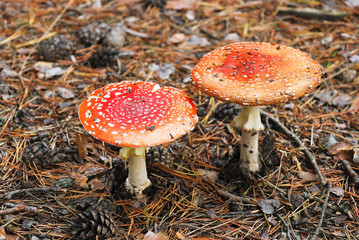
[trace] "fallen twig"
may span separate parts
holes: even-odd
[[[311,19],[313,18],[329,20],[333,21],[338,20],[343,20],[346,15],[347,17],[348,13],[349,12],[330,11],[326,11],[310,8],[299,8],[283,7],[279,7],[277,12],[281,13],[290,14],[299,17]]]
[[[349,161],[342,159],[341,161],[346,170],[349,175],[350,179],[351,178],[355,185],[358,185],[359,183],[359,179],[358,175],[352,168],[349,162]]]
[[[0,199],[10,199],[15,195],[19,195],[17,194],[32,192],[32,193],[37,192],[43,192],[56,191],[62,188],[60,187],[46,187],[42,188],[34,188],[24,189],[16,190],[0,195]]]
[[[0,216],[3,215],[13,214],[19,212],[23,212],[23,211],[27,212],[36,213],[38,212],[38,208],[30,206],[29,206],[22,204],[17,204],[19,205],[15,205],[15,207],[9,209],[1,210],[0,211]]]
[[[312,240],[316,240],[316,239],[319,234],[321,226],[322,226],[325,214],[328,203],[328,201],[330,194],[332,186],[331,182],[328,182],[327,187],[327,193],[324,201],[323,204],[322,210],[319,222],[315,232],[314,233],[311,239]]]
[[[309,161],[314,169],[314,170],[318,176],[319,179],[322,185],[324,186],[326,185],[326,181],[325,181],[323,176],[318,166],[314,157],[309,151],[301,140],[292,132],[287,128],[276,118],[269,114],[264,111],[261,110],[261,114],[265,116],[265,117],[269,119],[274,123],[289,137],[302,149],[306,157]]]
[[[334,211],[339,211],[346,215],[347,215],[348,219],[353,219],[346,209],[345,209],[340,205],[333,205],[329,203],[328,202],[327,207],[333,210]],[[304,192],[303,195],[304,198],[309,200],[319,202],[324,204],[324,200],[323,199],[316,196],[309,195],[309,194]]]
[[[247,203],[251,203],[255,202],[255,200],[247,197],[241,197],[228,192],[223,190],[217,190],[218,194],[222,196],[226,197],[230,199],[232,199],[236,201]]]

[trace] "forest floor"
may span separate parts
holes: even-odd
[[[89,239],[133,239],[218,239],[359,239],[359,113],[359,2],[354,0],[342,1],[289,0],[247,1],[222,0],[208,1],[184,0],[153,0],[144,1],[132,0],[103,1],[99,0],[56,1],[42,0],[2,0],[0,4],[0,193],[0,239],[71,239],[82,234]],[[264,170],[258,174],[247,175],[239,170],[238,159],[240,133],[230,122],[240,110],[239,106],[219,101],[199,92],[191,83],[189,76],[193,67],[204,54],[218,47],[238,41],[272,42],[297,48],[311,55],[325,70],[321,85],[311,93],[295,101],[262,108],[265,130],[260,132],[260,158],[264,164]],[[119,149],[94,139],[83,128],[78,118],[78,106],[94,90],[113,82],[124,81],[151,81],[185,90],[197,103],[199,120],[192,132],[169,144],[151,148],[147,154],[147,166],[152,185],[145,198],[138,200],[125,192],[124,183],[127,176],[126,162],[118,156]],[[273,118],[279,119],[281,125],[274,123]],[[301,142],[293,140],[293,135],[297,136]]]

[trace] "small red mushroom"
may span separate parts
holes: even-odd
[[[145,157],[145,152],[147,147],[170,142],[192,130],[197,120],[196,109],[192,99],[189,98],[185,92],[171,87],[160,87],[158,84],[150,82],[134,82],[124,81],[117,83],[112,83],[91,93],[85,101],[80,104],[79,111],[79,117],[82,124],[89,134],[98,139],[116,146],[121,146],[120,155],[129,160],[129,175],[126,181],[126,187],[134,194],[138,197],[142,197],[142,191],[150,185],[151,183],[147,176]]]
[[[307,54],[299,50],[289,47],[270,43],[248,42],[239,42],[216,49],[204,55],[196,65],[191,73],[191,78],[193,85],[203,92],[222,101],[238,103],[243,106],[241,114],[234,119],[235,126],[242,130],[241,143],[241,151],[240,160],[249,163],[249,169],[254,172],[259,171],[261,167],[260,161],[258,159],[258,131],[265,129],[260,119],[260,110],[258,106],[276,104],[296,99],[312,91],[320,84],[320,80],[323,72],[321,66]]]

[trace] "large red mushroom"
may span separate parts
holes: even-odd
[[[134,82],[125,81],[117,83],[112,83],[91,93],[85,101],[80,104],[79,111],[79,117],[82,124],[89,134],[98,139],[116,146],[121,146],[120,155],[129,161],[129,175],[126,181],[126,188],[138,197],[142,197],[142,191],[148,187],[151,183],[147,176],[145,157],[146,148],[152,146],[170,142],[176,139],[192,130],[197,120],[196,109],[192,100],[185,92],[172,87],[160,87],[158,84],[150,82]]]
[[[297,49],[285,46],[270,43],[250,42],[239,42],[216,49],[204,55],[194,68],[191,74],[192,83],[201,91],[209,95],[222,101],[237,103],[242,105],[242,112],[234,120],[235,126],[242,130],[240,160],[248,164],[251,171],[256,172],[261,169],[261,163],[258,158],[258,131],[265,129],[260,119],[260,106],[282,103],[287,101],[296,99],[312,91],[320,84],[320,80],[323,72],[321,66],[307,54]]]

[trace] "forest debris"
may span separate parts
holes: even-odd
[[[241,197],[233,194],[223,190],[218,189],[220,190],[217,190],[218,194],[222,196],[226,197],[235,201],[246,203],[253,203],[254,201],[253,199],[246,197]]]
[[[204,169],[198,169],[197,171],[202,174],[203,174],[203,177],[211,181],[215,182],[218,178],[218,171],[212,171]]]
[[[25,229],[29,229],[34,226],[38,225],[39,223],[38,221],[34,220],[25,219],[22,224],[22,227]]]
[[[34,65],[35,70],[38,71],[42,73],[46,73],[46,71],[52,68],[54,68],[54,64],[55,65],[53,62],[37,61]]]
[[[169,0],[171,1],[167,1],[166,9],[179,10],[192,10],[196,9],[197,5],[197,1],[195,0]]]
[[[0,195],[0,199],[11,199],[15,196],[24,193],[41,193],[45,192],[46,193],[52,191],[57,191],[62,188],[58,187],[44,187],[42,188],[31,188],[15,190],[10,192],[8,192],[4,194]]]
[[[349,105],[350,105],[351,101],[350,103],[351,97],[348,95],[340,95],[335,97],[334,97],[331,102],[333,105],[339,107],[343,109],[344,108]]]
[[[75,131],[75,134],[77,142],[78,151],[79,157],[80,159],[84,159],[88,154],[87,147],[86,149],[87,139],[85,135],[85,134]]]
[[[164,63],[161,65],[157,65],[159,64],[151,63],[148,68],[152,71],[157,73],[155,74],[159,75],[157,76],[163,80],[169,79],[171,74],[172,75],[175,71],[175,68],[173,64],[171,63]]]
[[[235,33],[230,33],[225,36],[224,40],[229,41],[238,42],[242,39],[240,37],[237,33],[233,32]]]
[[[75,95],[74,91],[67,88],[61,87],[57,87],[58,93],[61,98],[66,99],[71,99],[75,97]]]
[[[343,20],[346,15],[347,17],[348,13],[349,12],[332,11],[328,11],[311,8],[300,8],[284,7],[280,7],[277,9],[279,13],[281,13],[293,15],[299,17],[307,18],[311,19],[313,18],[329,20],[334,21],[339,20]]]
[[[305,182],[318,181],[319,179],[317,175],[310,172],[304,171],[299,171],[299,177]]]
[[[334,218],[334,222],[335,224],[339,224],[346,220],[347,218],[347,216],[345,215],[340,215],[335,217]]]
[[[66,71],[67,70],[60,67],[52,67],[54,68],[50,68],[46,70],[45,74],[45,78],[50,78],[58,76],[62,76]]]
[[[142,38],[148,38],[148,34],[136,31],[126,27],[123,28],[126,32],[127,33],[131,35],[132,35]]]
[[[4,240],[8,239],[6,234],[5,227],[2,226],[0,229],[0,240]]]
[[[359,97],[358,97],[352,101],[352,104],[350,110],[354,113],[359,112]]]
[[[76,173],[72,173],[70,177],[74,179],[74,184],[78,186],[79,187],[83,188],[88,189],[89,187],[87,183],[88,181],[88,177],[82,174]]]
[[[355,63],[359,63],[359,55],[357,54],[355,54],[349,58],[350,62]]]
[[[274,123],[288,136],[299,146],[300,146],[308,160],[314,169],[322,185],[325,186],[326,184],[326,180],[325,182],[324,178],[314,157],[309,151],[301,140],[293,133],[281,123],[278,119],[267,113],[261,110],[261,115],[263,115]]]
[[[119,22],[121,23],[114,24],[112,27],[111,25],[111,29],[104,39],[104,43],[105,45],[118,48],[123,46],[125,42],[126,33],[123,22]]]
[[[311,240],[316,240],[316,239],[319,234],[323,223],[324,217],[326,213],[326,209],[328,205],[328,202],[331,191],[332,185],[329,181],[326,187],[327,189],[327,193],[324,201],[323,204],[321,211],[320,219],[318,224],[316,230],[312,236]]]
[[[278,200],[274,199],[261,199],[259,200],[258,200],[257,204],[261,209],[263,213],[268,214],[272,214],[276,211],[274,210],[280,207],[280,202]]]
[[[350,146],[346,143],[342,142],[338,142],[340,143],[335,144],[329,149],[329,153],[333,155],[337,155],[338,159],[341,160],[346,160],[354,163],[358,165],[359,165],[359,158],[358,153],[359,149],[355,147],[351,146]]]
[[[359,1],[357,0],[345,0],[345,2],[344,0],[345,4],[353,8],[358,7],[359,5]]]
[[[215,213],[214,209],[210,208],[212,209],[208,209],[206,212],[206,215],[211,218],[213,219],[217,217],[216,213]]]
[[[20,212],[26,212],[37,213],[38,211],[39,210],[35,207],[29,206],[22,204],[17,204],[12,208],[8,209],[0,210],[0,216],[5,215],[12,214]]]
[[[165,234],[161,232],[157,233],[157,234],[149,230],[145,235],[143,239],[144,240],[167,240],[168,238]]]
[[[349,176],[356,186],[357,185],[359,184],[359,179],[358,175],[352,168],[349,162],[349,161],[342,159],[341,161]]]
[[[182,33],[176,33],[172,35],[168,40],[168,42],[177,44],[178,43],[182,42],[186,39],[186,35]]]
[[[210,43],[207,39],[203,37],[199,37],[198,35],[190,35],[187,39],[183,44],[185,45],[200,46],[205,46],[210,45]]]
[[[8,78],[17,77],[18,75],[19,74],[15,71],[11,70],[9,66],[5,65],[5,67],[1,70],[0,75],[1,78]]]
[[[88,182],[89,187],[90,185],[90,189],[93,189],[100,190],[106,187],[106,184],[105,184],[100,180],[98,178],[94,178],[89,181]]]
[[[331,193],[332,193],[337,196],[339,196],[339,197],[344,195],[345,192],[343,188],[341,187],[334,187],[331,189]]]

